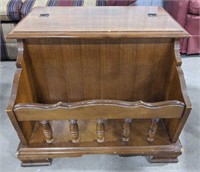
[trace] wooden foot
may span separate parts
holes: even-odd
[[[49,121],[45,120],[44,121],[40,121],[40,123],[41,123],[43,127],[43,131],[46,138],[46,142],[48,143],[52,143],[54,141],[52,129],[50,124]]]
[[[70,130],[70,133],[72,137],[72,142],[74,143],[78,143],[79,141],[79,130],[77,122],[77,120],[69,120],[70,124],[69,126]]]
[[[152,163],[177,163],[178,161],[178,156],[180,155],[175,155],[171,154],[173,155],[156,155],[150,156],[150,160],[148,160]]]
[[[123,124],[122,137],[122,141],[127,142],[129,141],[129,137],[131,128],[131,123],[132,119],[125,119]]]
[[[105,127],[104,122],[106,122],[102,119],[98,119],[97,122],[96,128],[97,138],[97,142],[102,143],[104,142],[105,138]]]
[[[27,167],[42,166],[50,166],[52,163],[52,159],[51,158],[45,159],[31,160],[26,159],[28,160],[20,160],[22,161],[21,166],[23,167]]]

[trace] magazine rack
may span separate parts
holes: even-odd
[[[14,78],[11,96],[7,111],[21,142],[18,149],[17,156],[22,162],[22,166],[45,165],[50,165],[53,158],[62,157],[74,157],[89,154],[145,155],[150,156],[150,162],[177,162],[177,158],[182,152],[182,147],[178,138],[191,109],[191,105],[186,90],[179,53],[178,38],[189,37],[188,33],[184,30],[160,7],[113,7],[71,8],[47,7],[45,8],[36,8],[23,20],[18,24],[8,37],[18,39],[19,43],[17,63],[17,68]],[[136,22],[139,18],[142,22]],[[65,18],[59,16],[67,16]]]

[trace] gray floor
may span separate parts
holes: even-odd
[[[48,167],[20,168],[20,162],[16,159],[15,154],[19,140],[5,112],[6,106],[9,99],[14,71],[15,71],[15,66],[13,62],[1,62],[0,65],[0,150],[0,172],[48,172],[55,171],[53,172],[76,171],[110,171],[149,171],[158,172],[162,171],[171,172],[171,171],[178,172],[195,172],[200,170],[200,57],[192,56],[194,57],[183,57],[183,69],[187,85],[188,92],[193,105],[193,110],[181,135],[180,139],[184,147],[184,151],[183,155],[179,157],[179,163],[175,164],[151,164],[146,161],[145,157],[139,157],[141,156],[134,157],[122,158],[118,156],[110,155],[90,155],[84,156],[80,158],[68,158],[54,159],[52,166]]]

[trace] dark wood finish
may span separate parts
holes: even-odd
[[[32,89],[32,83],[29,79],[31,75],[28,76],[28,73],[26,64],[23,57],[24,52],[24,48],[22,42],[19,41],[18,46],[18,55],[17,59],[18,59],[16,63],[17,69],[14,77],[13,84],[14,85],[12,89],[11,94],[12,95],[10,98],[9,103],[6,110],[9,117],[12,123],[15,127],[15,129],[19,137],[21,142],[25,145],[27,145],[31,135],[33,131],[35,122],[34,121],[32,122],[28,121],[22,122],[17,121],[15,113],[13,113],[14,104],[16,104],[19,102],[35,102],[36,100],[35,94]],[[23,66],[23,71],[22,69]],[[21,77],[21,81],[20,79]]]
[[[37,146],[42,147],[56,146],[60,147],[79,146],[83,147],[102,146],[96,141],[97,137],[96,129],[97,121],[95,120],[78,120],[79,130],[79,135],[80,141],[75,144],[72,143],[71,138],[71,134],[69,131],[70,122],[63,120],[54,120],[51,124],[53,131],[54,138],[54,142],[50,145],[46,143],[46,139],[43,133],[43,128],[39,122],[36,123],[34,132],[31,137],[29,141],[29,146],[33,147]],[[124,120],[115,120],[111,119],[105,121],[104,125],[104,129],[101,129],[101,131],[104,130],[104,137],[105,137],[103,145],[112,146],[123,146],[130,145],[128,146],[135,145],[133,146],[141,145],[145,146],[154,145],[167,145],[171,142],[168,134],[163,126],[163,121],[161,120],[158,124],[157,130],[156,134],[154,138],[154,142],[150,143],[147,140],[147,135],[151,121],[151,120],[138,119],[134,120],[134,125],[132,125],[130,134],[129,135],[129,142],[126,143],[122,141],[122,129]]]
[[[14,107],[14,111],[19,121],[23,121],[48,120],[52,120],[61,119],[66,120],[74,118],[77,119],[97,119],[101,118],[110,119],[117,119],[132,118],[139,119],[144,118],[142,119],[155,118],[180,118],[184,110],[185,106],[183,102],[177,101],[166,101],[154,103],[146,103],[141,101],[137,102],[130,102],[110,100],[94,100],[90,101],[83,101],[76,103],[59,103],[51,105],[35,104],[18,104]],[[169,110],[172,113],[168,113]],[[39,114],[43,114],[42,116]],[[28,116],[27,114],[28,111]]]
[[[182,152],[182,147],[178,138],[191,110],[191,104],[187,94],[183,73],[181,68],[182,64],[178,50],[178,38],[189,36],[161,7],[130,7],[74,8],[69,7],[63,8],[45,8],[41,7],[35,9],[17,25],[7,38],[16,38],[20,41],[18,58],[16,63],[17,69],[14,79],[12,92],[7,111],[9,117],[19,136],[21,142],[17,155],[22,162],[22,166],[37,165],[50,165],[51,159],[59,157],[75,157],[87,154],[100,154],[139,155],[149,155],[151,162],[177,162],[177,158]],[[39,17],[39,13],[49,13],[49,17],[45,18]],[[151,12],[155,12],[157,16],[152,18],[147,15]]]
[[[129,141],[129,137],[131,129],[131,123],[132,119],[125,119],[123,124],[122,131],[122,141],[127,142]]]
[[[26,46],[26,51],[30,53],[26,58],[30,59],[29,67],[32,71],[32,75],[37,96],[39,103],[56,103],[60,101],[67,102],[74,102],[83,100],[100,99],[105,99],[131,101],[135,101],[142,100],[148,102],[156,102],[163,101],[168,87],[168,81],[172,67],[173,60],[172,56],[173,52],[173,39],[118,39],[92,40],[51,39],[29,39],[24,42]],[[62,83],[55,85],[55,83],[59,83],[61,79]],[[144,69],[148,70],[150,72],[144,72]],[[169,58],[162,58],[167,55]],[[156,74],[151,76],[152,73]],[[139,82],[133,82],[139,80]]]
[[[74,143],[78,143],[79,141],[79,130],[77,122],[77,120],[69,120],[70,126],[69,124],[70,133],[72,138],[72,142]]]
[[[105,123],[104,125],[105,121],[103,119],[99,119],[98,118],[96,127],[97,139],[98,144],[99,143],[103,143],[105,139]]]
[[[165,154],[161,155],[156,155],[150,156],[150,160],[148,160],[152,163],[177,163],[178,161],[177,157],[181,155],[181,152],[178,152],[178,153],[166,155],[167,154],[163,155]]]
[[[168,120],[165,120],[165,126],[167,130],[172,142],[176,142],[179,136],[186,121],[189,115],[192,108],[192,106],[190,100],[186,91],[186,86],[184,78],[184,75],[180,65],[174,62],[173,65],[174,67],[172,71],[170,81],[172,84],[168,89],[166,97],[168,98],[166,99],[176,99],[178,98],[185,102],[185,109],[181,118],[177,118]],[[177,91],[176,94],[173,93],[174,89],[174,87],[178,87],[182,89],[175,90]],[[174,50],[177,51],[177,49]]]
[[[150,124],[148,135],[147,141],[152,142],[154,141],[154,137],[156,133],[157,129],[157,124],[159,121],[159,119],[158,118],[154,118],[153,120],[152,118],[151,126]]]
[[[44,121],[40,121],[41,125],[42,123],[43,128],[43,132],[45,136],[47,144],[48,143],[53,143],[54,139],[53,136],[53,132],[50,124],[49,121],[45,120]]]
[[[49,147],[48,152],[45,147],[35,147],[29,148],[25,147],[22,145],[19,146],[17,155],[19,159],[23,159],[25,157],[30,160],[36,158],[41,157],[41,154],[43,158],[50,157],[54,158],[59,157],[70,157],[74,155],[72,154],[77,154],[74,152],[80,152],[80,154],[103,154],[101,153],[107,154],[111,154],[130,155],[128,154],[135,155],[152,155],[152,151],[153,149],[155,155],[160,155],[161,160],[163,155],[163,160],[159,162],[165,162],[169,163],[171,159],[167,158],[166,154],[168,155],[172,154],[172,158],[171,161],[176,161],[173,159],[177,159],[178,156],[181,155],[182,151],[182,147],[180,143],[178,142],[173,144],[158,146],[160,145],[140,146],[125,146],[122,150],[121,146],[112,147],[114,148],[108,146],[82,147],[53,147]],[[166,162],[165,160],[166,157]]]
[[[35,161],[34,158],[30,159],[26,159],[25,157],[25,159],[21,158],[22,159],[18,158],[21,160],[21,166],[23,167],[27,167],[42,166],[50,166],[52,163],[52,159],[48,158],[44,159],[37,158]]]

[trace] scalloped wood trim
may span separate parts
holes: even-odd
[[[58,119],[62,120],[73,119],[97,119],[101,118],[110,119],[116,119],[133,118],[137,119],[150,118],[181,118],[182,114],[185,107],[184,103],[176,100],[151,103],[144,102],[142,101],[130,102],[115,100],[86,100],[88,101],[83,101],[71,103],[66,103],[60,102],[56,104],[40,104],[36,103],[28,104],[19,104],[15,105],[14,110],[16,114],[19,121],[32,120],[54,120]]]
[[[180,40],[179,39],[175,39],[174,46],[174,55],[176,60],[176,64],[177,66],[181,66],[182,64],[182,62],[180,54]]]

